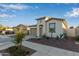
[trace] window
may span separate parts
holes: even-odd
[[[55,23],[49,23],[49,32],[53,33],[54,31],[55,33]]]

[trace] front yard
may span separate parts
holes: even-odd
[[[6,41],[6,42],[9,42],[11,46],[8,46],[7,44],[9,43],[2,45],[2,48],[0,48],[0,53],[2,56],[29,56],[32,55],[35,52],[37,51],[28,47],[26,47],[21,44],[23,43],[23,39],[24,39],[24,37],[26,36],[22,31],[18,31],[16,32],[16,35],[13,35],[11,37],[7,35],[5,37],[4,35],[0,36],[0,41],[2,37],[2,40],[5,40],[8,39],[8,41]],[[13,45],[11,45],[12,43]],[[5,42],[2,42],[5,43]],[[7,45],[7,46],[6,45]],[[0,47],[1,47],[1,46]]]
[[[40,39],[36,39],[32,38],[34,39],[28,39],[27,41],[33,42],[36,43],[42,44],[50,46],[59,48],[71,51],[79,52],[79,44],[75,44],[74,38],[70,38],[59,40],[53,39],[55,38],[51,39],[46,39],[42,38]]]

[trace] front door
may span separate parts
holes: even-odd
[[[40,28],[40,36],[42,36],[42,28]]]
[[[43,26],[41,24],[40,28],[40,32],[39,30],[40,36],[42,36],[43,30]]]

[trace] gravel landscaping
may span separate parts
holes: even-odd
[[[56,38],[50,39],[46,39],[42,38],[38,39],[34,38],[36,39],[32,38],[34,39],[31,38],[31,39],[26,40],[32,42],[42,44],[50,46],[59,48],[71,51],[79,52],[79,44],[75,44],[74,38],[70,38],[59,40],[54,39]]]

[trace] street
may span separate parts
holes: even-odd
[[[7,42],[9,42],[13,39],[7,35],[0,35],[0,44]]]

